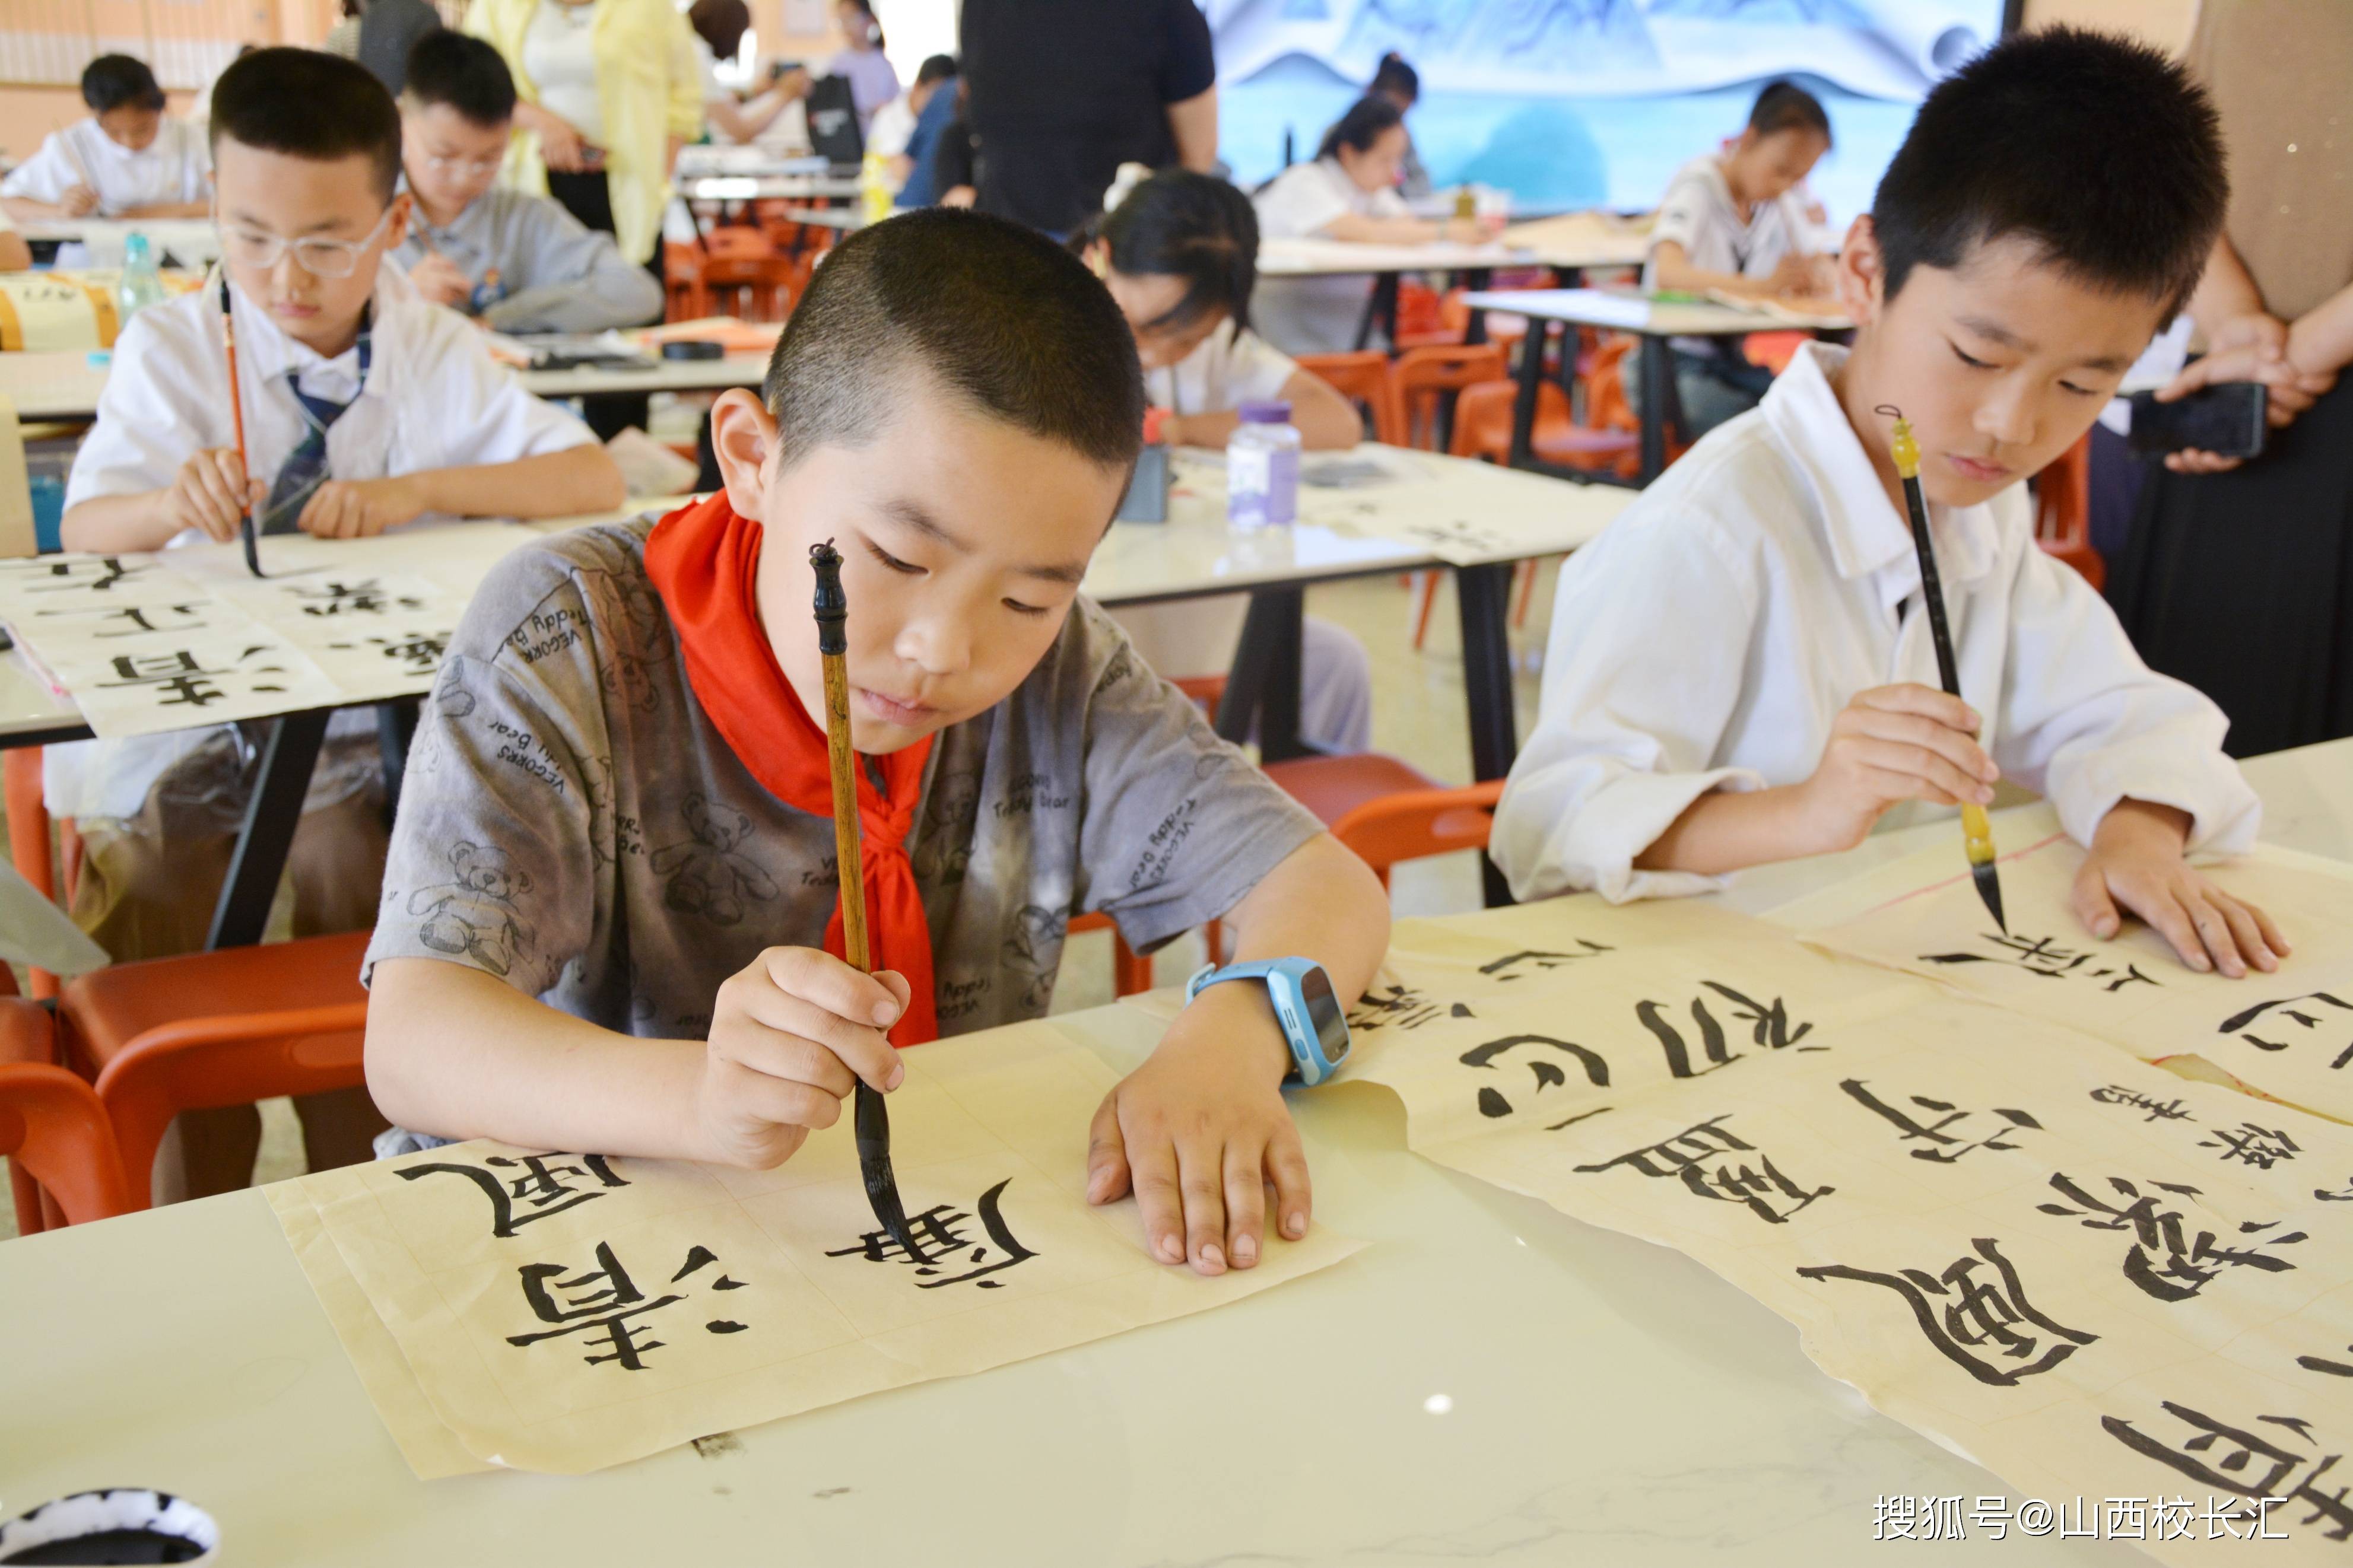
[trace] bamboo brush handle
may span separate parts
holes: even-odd
[[[840,909],[842,914],[845,960],[860,972],[871,973],[860,857],[860,835],[856,802],[856,757],[851,743],[845,658],[828,654],[822,661]]]

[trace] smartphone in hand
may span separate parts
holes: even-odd
[[[2231,382],[2205,386],[2172,403],[2158,402],[2152,391],[2132,395],[2128,444],[2135,456],[2153,458],[2181,450],[2202,450],[2224,457],[2245,458],[2259,456],[2263,449],[2267,427],[2267,387],[2256,382]]]

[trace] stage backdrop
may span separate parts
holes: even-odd
[[[1524,207],[1645,209],[1654,205],[1677,165],[1740,130],[1758,86],[1779,75],[1797,79],[1825,101],[1837,144],[1809,182],[1839,226],[1862,209],[1927,89],[2001,34],[2004,0],[1206,0],[1218,49],[1223,154],[1247,188],[1281,168],[1286,130],[1304,159],[1390,49],[1404,55],[1420,72],[1423,96],[1408,121],[1434,181],[1479,181],[1510,189]]]

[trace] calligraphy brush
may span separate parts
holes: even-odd
[[[1942,688],[1951,696],[1961,697],[1955,656],[1919,475],[1919,451],[1909,423],[1896,407],[1883,405],[1873,411],[1894,418],[1891,452],[1903,485]],[[2007,934],[1994,843],[1985,809],[1971,801],[1959,803],[1966,853],[1978,892],[2003,932]]]
[[[841,557],[829,541],[811,547],[809,556],[816,578],[814,609],[821,659],[845,960],[862,973],[871,973],[860,857],[860,839],[846,669],[846,600],[840,580]],[[889,1119],[882,1095],[860,1079],[855,1088],[855,1142],[866,1193],[877,1220],[911,1257],[916,1256],[891,1161]]]
[[[240,474],[248,489],[241,509],[239,530],[244,556],[250,574],[258,579],[266,575],[259,565],[255,521],[250,502],[250,478],[237,372],[229,278],[224,266],[220,271],[219,292],[220,314],[227,366],[230,410],[240,464]]]

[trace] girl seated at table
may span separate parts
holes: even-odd
[[[1073,235],[1071,247],[1104,281],[1135,336],[1149,402],[1170,412],[1161,429],[1170,446],[1222,447],[1240,422],[1238,410],[1245,402],[1283,400],[1307,450],[1350,448],[1363,435],[1359,413],[1337,390],[1269,344],[1250,328],[1259,226],[1250,200],[1232,185],[1209,174],[1176,170],[1154,175],[1140,163],[1123,164],[1105,199],[1106,211]],[[1370,747],[1370,668],[1363,645],[1339,626],[1310,618],[1303,641],[1301,734],[1314,748],[1344,753]],[[1244,595],[1123,608],[1114,613],[1152,668],[1166,676],[1221,673],[1230,667],[1248,602]]]
[[[1773,81],[1759,92],[1743,132],[1721,152],[1694,157],[1679,170],[1664,195],[1653,226],[1642,282],[1646,289],[1759,299],[1825,296],[1832,291],[1830,257],[1813,253],[1817,229],[1802,182],[1832,143],[1829,120],[1819,100],[1788,81]],[[1771,372],[1745,359],[1739,337],[1675,339],[1673,357],[1684,431],[1691,440],[1757,405],[1772,381]],[[1640,394],[1630,368],[1630,395]]]
[[[1317,238],[1356,243],[1411,246],[1447,240],[1473,245],[1492,236],[1476,219],[1425,220],[1414,217],[1396,188],[1410,142],[1399,108],[1383,97],[1360,99],[1326,132],[1314,162],[1292,165],[1257,193],[1254,202],[1261,232],[1268,238]],[[1271,279],[1261,295],[1260,314],[1265,336],[1278,347],[1292,353],[1335,352],[1352,349],[1372,285],[1364,274]]]

